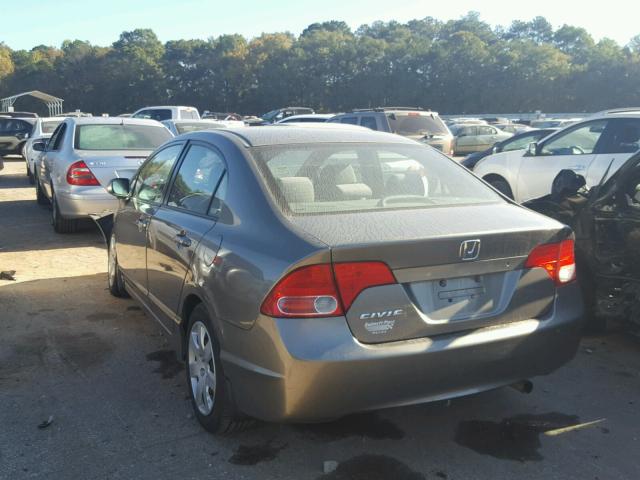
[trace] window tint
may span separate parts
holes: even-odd
[[[389,144],[313,144],[303,145],[256,147],[251,150],[276,202],[285,213],[308,215],[342,212],[388,210],[402,208],[425,208],[448,205],[493,203],[500,201],[500,197],[475,177],[444,156],[422,146]]]
[[[556,136],[545,143],[540,150],[540,155],[571,155],[592,154],[607,124],[607,120],[600,120],[581,125]]]
[[[219,182],[219,185],[215,191],[214,197],[209,210],[209,215],[215,217],[220,217],[222,210],[223,204],[226,199],[227,185],[227,176],[226,171],[223,176]]]
[[[525,149],[531,143],[536,141],[541,138],[543,134],[533,132],[517,138],[513,138],[506,141],[503,145],[502,151],[511,151]]]
[[[44,121],[46,122],[42,122],[42,124],[41,128],[43,133],[46,134],[52,133],[58,125],[60,125],[62,121]]]
[[[358,124],[358,120],[357,117],[353,116],[349,117],[344,117],[340,119],[340,122],[344,124],[349,124],[356,125]]]
[[[63,123],[56,130],[54,134],[48,144],[48,150],[49,148],[53,151],[57,151],[60,150],[67,129],[67,125]]]
[[[12,135],[16,134],[25,133],[30,133],[32,129],[32,125],[29,123],[22,120],[14,119],[0,119],[0,133]]]
[[[436,134],[443,135],[448,133],[447,127],[439,117],[431,114],[423,114],[416,112],[407,112],[403,113],[391,113],[387,114],[391,131],[400,135],[419,135]]]
[[[364,127],[369,128],[373,130],[377,130],[377,123],[375,117],[369,116],[364,116],[366,117],[361,117],[361,121],[360,125]]]
[[[152,203],[161,203],[165,187],[169,180],[172,169],[182,149],[182,144],[170,146],[158,152],[146,162],[139,172],[136,179],[133,192],[134,197],[142,201]]]
[[[184,119],[199,119],[198,115],[196,111],[192,109],[185,109],[181,110],[181,118]]]
[[[497,132],[493,127],[487,126],[479,126],[478,129],[478,135],[493,135],[497,134]]]
[[[173,136],[163,127],[155,126],[124,124],[89,124],[76,127],[75,149],[84,150],[153,150]]]
[[[212,195],[219,183],[225,171],[224,162],[220,154],[209,148],[198,145],[192,145],[185,156],[174,181],[168,199],[168,205],[201,214],[207,213]]]
[[[180,134],[208,129],[225,128],[224,124],[212,122],[203,121],[203,122],[198,121],[194,122],[183,122],[175,123],[175,127],[178,133]]]
[[[610,125],[610,129],[608,129],[608,141],[606,142],[602,153],[634,153],[640,149],[640,120],[636,119],[612,119]]]
[[[154,119],[152,120],[161,121],[171,119],[172,115],[171,110],[167,109],[147,109],[139,112],[134,115],[133,114],[133,118]]]

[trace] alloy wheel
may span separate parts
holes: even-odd
[[[212,338],[205,324],[199,321],[193,324],[189,333],[188,350],[188,361],[189,375],[193,397],[196,405],[199,411],[202,415],[209,415],[212,411],[214,406],[216,393],[216,370],[215,359],[213,349]]]

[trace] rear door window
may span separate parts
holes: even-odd
[[[376,118],[372,116],[362,116],[361,119],[360,125],[364,127],[369,128],[373,130],[377,130],[377,125]]]
[[[348,124],[357,125],[358,123],[358,118],[354,116],[350,116],[348,117],[344,117],[340,119],[340,122],[344,124]]]
[[[613,154],[618,153],[633,153],[640,150],[640,119],[631,118],[627,119],[618,118],[610,120],[610,125],[605,136],[607,137],[603,142],[603,147],[601,153]]]
[[[221,154],[208,147],[196,144],[190,146],[180,166],[172,185],[167,202],[168,206],[204,215],[209,211],[212,196],[219,184],[225,172],[225,164]]]

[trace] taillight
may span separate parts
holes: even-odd
[[[96,186],[100,185],[98,181],[84,161],[80,160],[72,164],[67,171],[66,179],[68,184],[80,186]]]
[[[280,280],[267,296],[261,307],[261,312],[266,315],[274,317],[324,317],[341,316],[347,311],[357,296],[367,288],[375,286],[396,283],[394,276],[386,264],[379,262],[356,262],[352,263],[339,263],[332,266],[328,264],[311,265],[295,270]]]
[[[354,262],[352,263],[338,263],[334,264],[334,271],[338,287],[345,310],[348,310],[355,299],[363,290],[370,287],[397,283],[396,280],[388,266],[384,263],[380,262]]]
[[[537,267],[544,268],[557,285],[564,285],[576,279],[576,272],[574,246],[574,239],[569,239],[558,243],[544,244],[537,247],[531,252],[525,264],[525,268],[533,268]]]

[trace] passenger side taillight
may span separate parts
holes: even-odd
[[[576,272],[574,246],[574,239],[569,239],[558,243],[544,244],[537,247],[531,252],[525,264],[525,268],[533,268],[537,267],[544,268],[557,285],[564,285],[576,279]]]
[[[83,160],[81,160],[72,164],[69,168],[66,175],[67,183],[71,185],[82,186],[96,186],[101,185]]]
[[[375,286],[396,283],[394,276],[388,266],[381,262],[334,263],[333,267],[329,264],[321,264],[306,266],[295,270],[280,280],[267,296],[261,307],[261,312],[266,315],[274,317],[328,317],[344,315],[358,295],[367,288]]]

